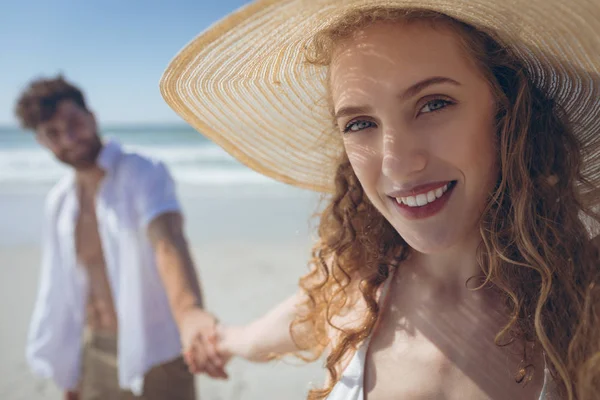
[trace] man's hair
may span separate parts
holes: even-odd
[[[88,111],[83,93],[80,89],[65,80],[61,74],[54,78],[42,78],[32,81],[22,93],[17,101],[15,109],[15,114],[23,128],[34,130],[42,123],[52,118],[56,111],[57,106],[64,100],[70,100],[85,110]]]

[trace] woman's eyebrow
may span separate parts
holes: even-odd
[[[428,87],[437,84],[448,83],[452,84],[456,86],[461,86],[461,84],[452,78],[439,76],[434,76],[420,81],[414,84],[402,92],[399,96],[400,100],[405,100],[413,97]]]

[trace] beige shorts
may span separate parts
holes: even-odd
[[[82,374],[79,391],[81,400],[196,400],[194,377],[188,370],[181,356],[170,362],[152,368],[145,376],[142,396],[136,396],[129,391],[125,391],[119,388],[118,381],[117,354],[117,339],[114,335],[86,332],[83,351]]]

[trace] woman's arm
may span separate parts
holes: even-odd
[[[290,332],[290,325],[295,318],[301,305],[305,299],[305,295],[299,291],[276,306],[263,316],[256,320],[244,326],[220,326],[219,331],[219,341],[218,348],[223,357],[228,358],[238,356],[254,362],[264,362],[269,361],[271,355],[281,355],[299,350],[292,339]]]

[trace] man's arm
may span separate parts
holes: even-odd
[[[158,268],[169,299],[172,311],[176,321],[179,325],[185,312],[192,308],[203,306],[202,296],[197,274],[191,257],[186,239],[183,232],[183,218],[179,212],[169,212],[160,215],[150,222],[148,229],[148,235],[154,249]]]
[[[148,224],[148,235],[155,252],[158,269],[167,294],[172,312],[180,332],[184,354],[192,372],[207,372],[211,377],[226,378],[221,357],[217,354],[214,342],[214,338],[216,334],[216,319],[210,314],[203,310],[202,295],[197,275],[183,230],[183,218],[179,212],[168,212],[159,215]]]

